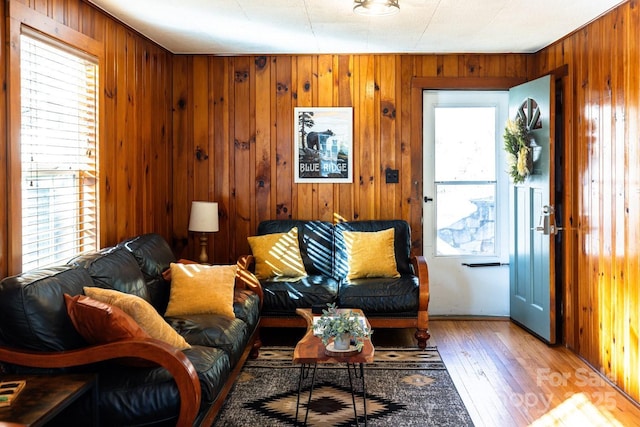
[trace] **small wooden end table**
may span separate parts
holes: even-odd
[[[35,427],[44,425],[68,406],[86,393],[91,391],[93,419],[89,422],[96,427],[99,423],[97,399],[97,376],[93,374],[30,375],[2,375],[2,381],[25,380],[26,384],[11,406],[0,407],[0,427],[11,426],[11,427],[24,426]]]
[[[297,309],[296,313],[307,321],[307,331],[303,338],[296,345],[293,356],[293,363],[301,365],[300,371],[296,412],[296,426],[298,421],[298,413],[300,402],[300,395],[303,379],[307,377],[310,369],[313,365],[313,371],[304,424],[307,425],[308,413],[314,386],[318,364],[338,364],[345,363],[348,371],[356,426],[358,426],[358,417],[356,408],[355,393],[351,370],[353,369],[355,378],[361,378],[364,416],[364,424],[367,425],[366,389],[365,381],[364,364],[373,362],[375,350],[370,338],[364,339],[364,345],[361,351],[354,354],[346,352],[344,356],[338,355],[327,355],[321,338],[314,334],[313,322],[315,317],[310,309]],[[355,314],[363,317],[368,328],[371,329],[370,324],[360,309],[339,309],[339,311],[351,311]]]

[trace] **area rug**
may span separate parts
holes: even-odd
[[[214,425],[218,427],[255,426],[268,427],[301,425],[308,407],[307,426],[345,427],[356,425],[348,373],[345,365],[319,365],[311,401],[307,404],[310,387],[310,377],[303,382],[297,425],[295,420],[300,367],[292,363],[293,347],[262,347],[259,359],[248,360],[226,401]],[[474,425],[436,349],[432,347],[424,350],[408,348],[375,348],[375,363],[365,365],[365,379],[367,402],[367,425],[406,427],[417,426],[460,427]],[[353,379],[356,392],[356,409],[359,425],[364,425],[362,390],[359,379]]]

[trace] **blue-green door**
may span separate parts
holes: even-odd
[[[511,225],[512,235],[510,253],[510,315],[513,320],[549,343],[556,343],[555,285],[554,263],[555,249],[554,244],[556,231],[554,212],[554,173],[553,169],[554,149],[554,81],[549,75],[510,89],[509,97],[509,118],[515,121],[518,117],[526,127],[528,149],[520,152],[521,172],[526,168],[529,173],[521,173],[522,182],[512,184],[510,201],[511,205]],[[511,160],[518,162],[517,158]]]

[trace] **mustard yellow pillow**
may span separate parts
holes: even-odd
[[[84,287],[84,291],[85,295],[98,301],[117,307],[133,318],[144,331],[153,338],[163,341],[178,349],[183,350],[191,347],[182,336],[175,331],[158,313],[153,306],[143,299],[135,295],[127,294],[119,291],[95,287]]]
[[[348,262],[349,270],[347,276],[348,280],[360,278],[379,277],[401,277],[397,270],[394,247],[394,228],[388,229],[376,232],[361,232],[343,231],[348,257]]]
[[[171,281],[170,297],[165,316],[176,316],[196,314],[218,314],[231,318],[235,318],[233,306],[235,279],[237,269],[237,265],[220,265],[212,266],[200,264],[188,264],[170,263]]]
[[[302,259],[298,243],[298,231],[297,227],[293,227],[288,233],[277,233],[248,237],[248,241],[251,248],[252,253],[256,260],[255,274],[258,279],[287,278],[295,278],[307,276]]]

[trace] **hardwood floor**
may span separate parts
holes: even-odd
[[[431,337],[429,344],[437,346],[451,376],[476,426],[635,426],[640,425],[640,408],[625,397],[571,351],[561,346],[548,346],[508,320],[434,320],[430,322]]]
[[[431,338],[428,345],[437,347],[458,390],[474,422],[477,427],[562,426],[640,426],[640,407],[625,397],[571,351],[561,346],[548,346],[508,320],[453,320],[435,319],[430,322]],[[387,330],[379,329],[372,335],[374,344],[380,346],[413,346],[415,342],[412,329]],[[263,345],[293,345],[305,332],[301,329],[264,329],[262,335]]]

